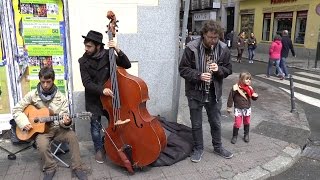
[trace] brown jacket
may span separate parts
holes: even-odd
[[[251,99],[253,100],[257,100],[258,96],[249,98],[249,96],[241,89],[240,89],[238,84],[234,84],[229,94],[228,100],[227,103],[227,109],[231,109],[234,103],[234,107],[240,109],[247,109],[251,107]]]

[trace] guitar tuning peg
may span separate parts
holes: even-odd
[[[109,25],[106,25],[106,27],[109,27]]]
[[[118,29],[116,29],[116,32],[118,32]]]
[[[119,21],[120,20],[116,20],[117,24]]]

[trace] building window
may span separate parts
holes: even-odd
[[[292,22],[293,12],[284,12],[282,13],[275,13],[274,16],[274,21],[273,36],[277,34],[280,35],[281,35],[283,30],[288,30],[289,34],[289,37],[291,37]]]
[[[245,35],[249,35],[251,32],[255,32],[253,31],[254,23],[254,14],[242,14],[241,17],[241,32],[245,32],[247,34]]]
[[[300,11],[298,12],[297,13],[296,29],[295,32],[295,39],[294,41],[295,43],[304,44],[305,36],[306,27],[307,21],[307,17],[308,11]]]
[[[267,41],[269,41],[270,31],[271,17],[271,13],[265,13],[264,16],[263,25],[263,29],[262,40]]]

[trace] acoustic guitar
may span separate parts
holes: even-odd
[[[50,116],[52,115],[52,114],[48,108],[41,108],[39,109],[32,105],[30,105],[25,108],[24,112],[28,118],[30,123],[33,127],[30,131],[22,130],[18,127],[16,127],[16,134],[19,140],[26,141],[32,139],[39,133],[44,133],[46,130],[46,123],[49,122],[59,123],[63,118],[63,115]],[[71,118],[79,118],[84,119],[92,117],[92,113],[88,112],[80,112],[82,113],[78,113],[68,116]]]

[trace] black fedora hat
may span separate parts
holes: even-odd
[[[104,45],[106,44],[102,43],[103,37],[103,35],[99,32],[91,30],[90,30],[87,35],[88,36],[82,36],[83,38],[91,40],[100,44]]]

